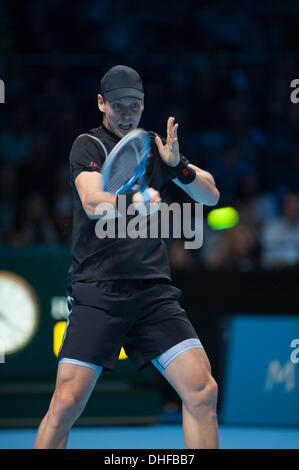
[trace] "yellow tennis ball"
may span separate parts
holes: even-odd
[[[232,207],[222,207],[224,208],[215,209],[209,212],[207,218],[207,222],[210,227],[214,230],[220,230],[227,229],[233,227],[238,223],[239,219],[239,215],[236,209]]]

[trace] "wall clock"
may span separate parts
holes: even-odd
[[[4,345],[4,351],[5,355],[9,355],[21,350],[30,343],[36,332],[39,319],[39,305],[38,298],[35,292],[28,282],[20,276],[14,273],[6,271],[0,271],[0,340]]]

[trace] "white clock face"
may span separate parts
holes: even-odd
[[[29,343],[36,331],[38,322],[38,302],[37,297],[31,286],[21,277],[13,273],[4,271],[0,271],[0,340],[4,349],[5,355],[11,354],[23,348]]]

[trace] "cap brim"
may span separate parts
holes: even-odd
[[[136,89],[130,88],[120,88],[105,93],[104,95],[107,100],[111,102],[121,98],[130,97],[141,99],[145,98],[144,97],[144,93],[141,91]]]

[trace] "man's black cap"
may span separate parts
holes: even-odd
[[[138,73],[133,69],[129,67],[122,65],[118,65],[109,69],[101,79],[101,94],[109,101],[113,101],[125,97],[132,97],[142,99],[144,98],[144,94],[143,85],[142,81]]]

